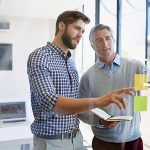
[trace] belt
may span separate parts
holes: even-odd
[[[62,139],[60,140],[65,139],[71,139],[76,137],[80,131],[78,130],[74,131],[76,132],[69,133],[65,133],[57,135],[35,135],[38,137],[45,139]]]

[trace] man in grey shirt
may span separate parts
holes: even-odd
[[[146,72],[145,67],[138,61],[134,60],[130,60],[121,57],[115,52],[114,47],[114,40],[113,33],[110,27],[102,24],[94,26],[91,30],[89,38],[92,47],[97,54],[98,58],[96,62],[82,77],[80,83],[80,97],[93,97],[102,96],[111,91],[119,88],[128,87],[134,87],[134,78],[135,74],[141,74]],[[80,119],[86,123],[91,125],[94,136],[92,143],[93,150],[143,150],[143,143],[141,138],[140,125],[141,118],[140,117],[140,113],[135,113],[133,110],[133,97],[126,95],[124,98],[126,99],[127,109],[123,110],[118,109],[114,104],[109,105],[102,108],[112,116],[125,115],[132,115],[133,117],[132,121],[115,122],[111,122],[105,121],[95,116],[91,112],[87,112],[80,115]]]

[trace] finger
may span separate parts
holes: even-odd
[[[112,128],[116,126],[118,123],[119,122],[109,122],[110,123],[106,126],[109,128]]]
[[[126,104],[124,99],[120,96],[117,95],[114,99],[113,97],[113,102],[118,105],[120,109],[125,109],[126,108]]]
[[[125,109],[127,106],[127,105],[124,98],[119,96],[118,95],[118,100],[119,100],[123,107],[121,108]]]
[[[124,88],[117,90],[116,89],[116,93],[121,94],[127,92],[133,92],[134,90],[134,88],[130,87],[132,88]]]
[[[113,122],[108,126],[113,127],[115,126],[119,123],[117,122]]]
[[[124,93],[132,96],[136,95],[135,94],[134,91],[127,91]]]
[[[115,98],[113,98],[113,102],[111,103],[116,103],[114,104],[119,105],[117,106],[121,109],[123,109],[123,107],[122,103],[121,103]]]

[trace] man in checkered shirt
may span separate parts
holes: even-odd
[[[121,108],[125,108],[125,103],[123,98],[120,94],[128,94],[132,95],[133,89],[131,88],[127,88],[114,91],[105,95],[101,97],[91,98],[85,98],[79,99],[79,80],[77,71],[74,63],[71,59],[71,54],[69,49],[75,49],[79,42],[84,32],[85,24],[88,24],[90,22],[89,18],[82,13],[78,11],[66,11],[58,16],[56,23],[56,30],[54,40],[50,43],[48,41],[47,45],[37,49],[31,53],[28,59],[27,67],[27,71],[29,79],[30,87],[32,108],[34,116],[34,121],[31,126],[32,133],[34,134],[33,141],[34,139],[34,150],[83,150],[83,142],[82,137],[79,131],[79,120],[76,115],[94,108],[101,107],[105,107],[111,103],[115,103]]]

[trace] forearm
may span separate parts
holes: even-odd
[[[71,115],[78,114],[83,112],[88,111],[94,108],[98,107],[97,100],[96,98],[83,98],[79,99],[71,98],[60,96],[59,96],[54,109],[55,112],[63,115]]]
[[[54,109],[55,112],[64,115],[71,115],[78,114],[83,112],[88,111],[94,108],[103,107],[104,107],[112,103],[113,103],[117,104],[120,108],[121,110],[123,107],[123,110],[126,106],[124,99],[124,98],[120,95],[125,94],[133,95],[133,88],[124,88],[122,89],[116,90],[106,94],[106,95],[100,97],[92,98],[83,98],[79,99],[63,97],[64,96],[58,96],[57,102],[56,103]]]

